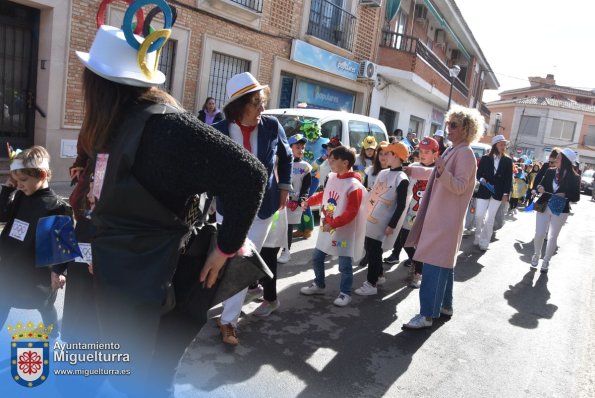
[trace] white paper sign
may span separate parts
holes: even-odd
[[[15,219],[12,226],[11,230],[9,234],[10,237],[17,239],[23,242],[28,231],[29,223],[16,219]]]
[[[60,157],[63,158],[76,158],[77,154],[77,140],[62,139],[61,142],[61,148]]]
[[[85,243],[79,242],[78,245],[80,250],[82,254],[82,257],[78,257],[74,259],[75,262],[92,264],[92,257],[91,244],[89,243]]]

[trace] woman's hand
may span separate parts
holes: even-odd
[[[412,172],[410,168],[411,167],[405,166],[402,169],[402,171],[409,177],[411,177],[411,174]]]
[[[70,174],[70,178],[72,179],[76,178],[78,179],[80,175],[80,174],[83,170],[83,168],[81,167],[73,167],[69,169]]]
[[[286,206],[287,204],[289,191],[285,190],[280,190],[280,205],[279,210],[283,210]]]
[[[66,278],[64,275],[58,274],[54,272],[51,272],[51,287],[53,291],[60,289],[64,289],[63,288],[66,282]]]
[[[389,226],[387,226],[384,232],[384,235],[388,236],[393,234],[394,232],[394,228],[392,228]]]
[[[437,158],[435,163],[435,167],[438,175],[441,175],[442,173],[445,169],[445,162],[443,158]]]
[[[502,203],[508,203],[509,201],[509,194],[503,194],[502,199]]]
[[[211,288],[215,283],[219,274],[220,270],[223,266],[228,257],[223,254],[220,250],[216,249],[211,252],[206,261],[204,265],[200,274],[200,282],[205,283],[207,288]]]

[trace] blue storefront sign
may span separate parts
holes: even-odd
[[[356,81],[359,68],[358,63],[328,51],[309,44],[301,40],[293,39],[291,58],[292,60],[324,71],[330,73],[344,77]]]
[[[297,86],[296,99],[296,103],[306,103],[308,108],[321,109],[341,110],[349,112],[353,111],[355,97],[352,93],[346,92],[332,88],[326,85],[313,83],[307,81],[299,80]]]

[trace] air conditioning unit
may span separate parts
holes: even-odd
[[[363,6],[372,7],[378,7],[382,6],[382,0],[360,0],[359,4]]]
[[[367,60],[360,62],[360,65],[358,73],[358,78],[369,80],[376,80],[377,74],[377,65],[368,60]]]
[[[414,14],[416,22],[423,23],[425,23],[427,19],[427,14],[428,10],[426,6],[422,4],[417,4],[415,5]]]

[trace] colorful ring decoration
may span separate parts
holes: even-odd
[[[148,35],[140,46],[137,57],[137,61],[142,72],[148,79],[152,80],[158,65],[161,49],[171,34],[171,29],[161,29],[163,30],[158,30]],[[147,53],[150,52],[150,48],[159,43],[161,40],[162,44],[156,48],[158,52],[155,60],[155,64],[151,68],[147,65],[146,58]]]
[[[159,7],[154,7],[147,15],[144,22],[142,33],[143,36],[146,37],[151,33],[152,33],[156,30],[150,25],[155,16],[162,11]],[[177,16],[177,11],[174,6],[168,5],[171,9],[172,13],[172,25],[176,24]]]
[[[156,33],[164,30],[168,30],[172,27],[173,23],[172,11],[168,4],[163,0],[136,0],[127,9],[124,16],[122,29],[128,44],[132,46],[135,50],[139,50],[141,45],[134,36],[132,29],[132,19],[135,13],[143,6],[150,4],[154,4],[163,11],[164,19],[164,29],[155,31],[144,40],[143,44],[147,42],[150,36]],[[161,33],[158,40],[151,44],[146,52],[152,52],[158,50],[164,45],[166,40]],[[142,27],[144,24],[137,23],[137,28]]]
[[[96,17],[96,21],[97,29],[101,26],[105,24],[105,14],[107,6],[116,0],[103,0],[100,4]],[[144,25],[144,14],[142,8],[138,8],[136,12],[137,23],[134,29],[134,33],[140,35],[142,32],[142,28]],[[135,0],[123,0],[130,6]]]

